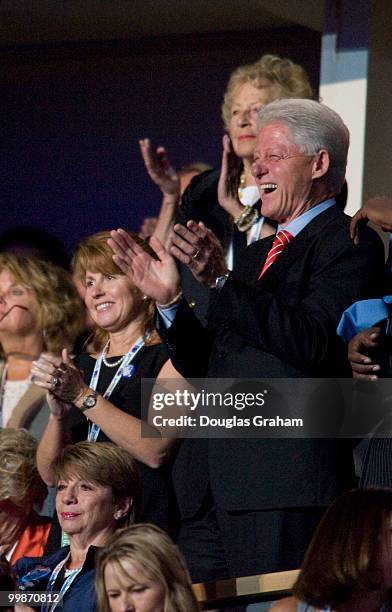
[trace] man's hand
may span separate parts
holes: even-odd
[[[180,180],[175,170],[168,159],[166,149],[163,147],[158,147],[154,156],[151,147],[150,140],[147,138],[139,141],[140,150],[143,158],[146,169],[150,177],[153,181],[161,190],[165,196],[171,196],[174,200],[178,201],[180,197]]]
[[[357,213],[352,218],[350,226],[350,235],[356,245],[359,241],[359,226],[369,220],[385,231],[392,232],[392,198],[381,196],[369,199]]]
[[[212,231],[205,226],[202,222],[197,223],[191,220],[187,222],[186,227],[179,224],[175,225],[170,235],[170,253],[175,256],[178,260],[188,266],[195,278],[201,283],[209,287],[214,287],[216,278],[227,273],[228,269],[226,263],[222,246]]]
[[[380,370],[380,365],[373,362],[371,358],[366,353],[366,349],[374,349],[379,347],[381,329],[378,327],[373,327],[362,331],[355,335],[349,343],[348,348],[348,357],[352,369],[353,377],[357,379],[368,380],[375,380],[378,378],[376,373]]]
[[[113,252],[113,260],[128,278],[140,291],[160,304],[168,304],[178,294],[180,286],[180,278],[175,261],[156,237],[151,237],[150,244],[157,255],[156,259],[139,244],[133,240],[129,234],[123,229],[111,231],[111,238],[108,243]]]

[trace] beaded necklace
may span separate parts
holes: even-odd
[[[110,340],[108,340],[108,341],[104,347],[102,353],[102,361],[106,367],[113,368],[121,364],[125,358],[126,355],[121,356],[117,361],[113,362],[108,362],[106,359],[107,352],[109,348]]]

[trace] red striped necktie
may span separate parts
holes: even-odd
[[[267,256],[266,260],[259,276],[259,280],[266,271],[273,263],[279,255],[293,238],[292,234],[286,230],[282,230],[277,233],[275,237],[271,248]]]

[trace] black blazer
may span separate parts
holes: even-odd
[[[349,218],[335,206],[320,214],[304,228],[288,246],[259,281],[258,277],[274,237],[265,238],[248,247],[222,289],[213,296],[208,311],[209,329],[204,329],[183,301],[171,329],[162,332],[175,367],[186,377],[288,378],[295,377],[339,377],[350,376],[345,347],[335,331],[342,312],[355,301],[383,294],[384,254],[381,242],[376,233],[366,227],[357,246],[349,238]],[[199,508],[209,482],[216,503],[225,509],[235,511],[328,505],[345,487],[351,486],[352,462],[350,449],[339,441],[310,439],[185,440],[175,465],[176,489],[183,516],[191,516]]]

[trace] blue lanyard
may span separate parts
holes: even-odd
[[[131,348],[126,355],[116,372],[111,382],[103,394],[104,399],[108,399],[116,386],[122,377],[125,376],[129,378],[133,376],[135,372],[135,368],[129,367],[134,358],[144,345],[144,338],[140,337]],[[89,386],[92,390],[96,390],[106,346],[97,359],[92,375]],[[94,423],[89,424],[88,441],[96,442],[100,431],[100,426]]]
[[[64,595],[68,590],[73,582],[81,571],[83,567],[81,567],[74,570],[64,581],[59,592],[59,600],[61,600]],[[53,570],[49,580],[47,588],[47,592],[52,592],[55,583],[59,573],[66,563],[70,556],[69,552],[65,559],[60,562]],[[50,605],[46,605],[42,607],[42,612],[53,612],[58,604],[57,602]]]
[[[104,399],[108,399],[116,386],[122,377],[132,378],[135,372],[135,368],[130,364],[144,345],[144,337],[140,337],[131,348],[126,355],[116,372],[111,382],[106,390],[103,394]],[[106,346],[105,347],[97,359],[89,385],[92,390],[96,390],[104,354],[105,354]],[[96,442],[101,430],[100,426],[94,423],[90,423],[89,425],[87,441]],[[69,538],[67,534],[62,531],[61,540],[61,547],[69,544]]]

